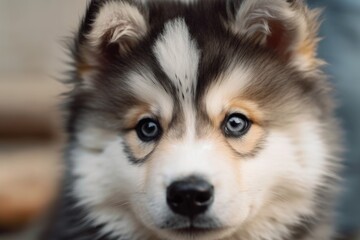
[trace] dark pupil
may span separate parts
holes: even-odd
[[[158,127],[157,126],[154,122],[149,122],[145,123],[142,127],[142,130],[143,134],[147,137],[152,137],[156,136]]]
[[[242,130],[244,126],[244,122],[241,118],[237,117],[234,117],[230,118],[228,122],[228,126],[229,130],[234,131],[240,131]]]

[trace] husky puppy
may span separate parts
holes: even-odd
[[[339,166],[339,129],[334,117],[330,86],[320,68],[323,63],[316,55],[319,10],[309,10],[301,0],[206,0],[180,1],[92,0],[73,44],[74,69],[71,80],[72,89],[68,94],[66,108],[68,113],[67,126],[69,139],[66,157],[67,170],[64,180],[64,188],[50,239],[61,240],[145,240],[150,239],[187,240],[329,240],[332,236],[333,205]]]

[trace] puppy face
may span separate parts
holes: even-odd
[[[265,1],[230,2],[210,1],[184,4],[163,2],[149,3],[145,6],[125,1],[94,1],[90,6],[76,43],[77,86],[71,94],[69,106],[73,111],[70,125],[77,143],[70,154],[74,164],[73,173],[76,177],[74,192],[82,205],[89,209],[89,216],[95,224],[105,224],[104,232],[136,239],[156,238],[175,239],[222,239],[233,236],[255,239],[263,234],[267,237],[275,228],[279,237],[289,233],[287,227],[299,222],[303,216],[312,216],[317,190],[324,182],[328,169],[328,148],[322,132],[321,118],[329,113],[327,92],[321,91],[325,84],[321,79],[315,81],[318,63],[313,52],[303,51],[305,42],[309,46],[316,42],[312,25],[315,15],[298,2],[275,1],[271,6]]]

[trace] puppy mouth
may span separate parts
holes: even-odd
[[[166,226],[162,226],[162,229],[165,230],[169,231],[177,235],[182,235],[193,236],[204,235],[213,233],[225,230],[226,228],[221,224],[217,221],[209,220],[209,219],[201,221],[188,220],[182,221],[178,218],[176,222],[177,223],[169,221],[168,223],[173,223],[171,224],[167,224]]]
[[[220,231],[225,229],[221,228],[204,228],[194,227],[193,226],[186,228],[174,229],[171,231],[179,235],[193,235],[191,236],[197,235],[212,234],[210,233]]]

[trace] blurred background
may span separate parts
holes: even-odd
[[[343,172],[344,181],[342,194],[338,205],[339,215],[337,219],[339,232],[344,236],[344,239],[360,239],[360,124],[359,126],[360,118],[360,0],[307,0],[312,7],[319,7],[324,8],[323,21],[320,35],[323,39],[320,44],[319,53],[320,57],[325,59],[328,63],[325,69],[334,85],[339,106],[338,111],[338,115],[341,120],[346,135],[345,144],[345,168]]]
[[[86,0],[0,0],[0,239],[20,239],[20,235],[15,235],[10,238],[11,233],[21,231],[43,216],[55,196],[61,169],[60,159],[63,137],[61,133],[61,115],[59,111],[60,94],[67,89],[56,79],[63,78],[63,73],[66,68],[65,60],[68,60],[65,48],[64,40],[74,32],[84,11],[86,4]],[[29,239],[28,235],[24,235],[21,239]]]
[[[55,197],[61,172],[61,151],[63,139],[61,132],[61,114],[58,106],[61,99],[60,94],[67,89],[55,79],[64,77],[62,73],[67,69],[64,61],[68,60],[63,42],[76,28],[86,7],[86,0],[0,0],[0,240],[30,239],[28,228],[41,219]],[[344,239],[359,239],[360,221],[360,65],[360,0],[308,0],[310,5],[326,7],[321,35],[323,39],[319,51],[320,55],[330,63],[325,69],[329,74],[336,88],[340,106],[338,112],[346,131],[346,144],[347,148],[344,175],[345,181],[339,204],[338,228]]]

